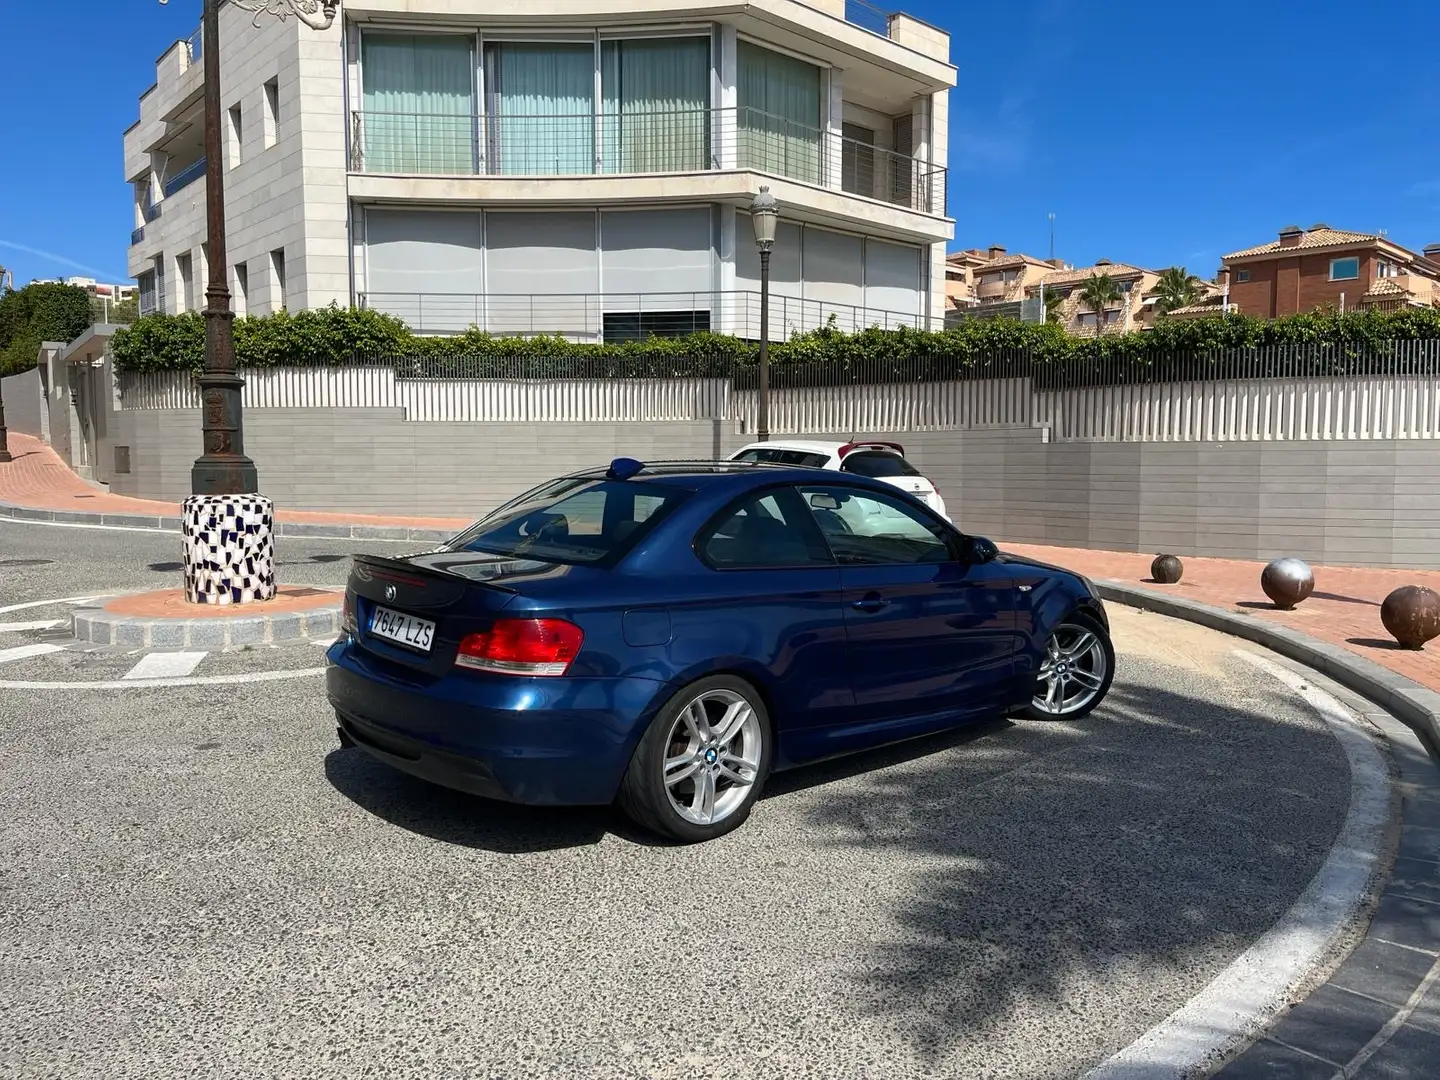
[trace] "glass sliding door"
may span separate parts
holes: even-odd
[[[602,167],[606,173],[635,173],[701,171],[710,166],[710,42],[708,38],[659,38],[602,42],[602,94],[601,117]]]
[[[576,43],[498,43],[486,49],[490,82],[488,139],[489,172],[510,175],[566,175],[595,172],[595,45]]]
[[[366,32],[362,34],[362,95],[361,142],[364,171],[385,173],[473,174],[476,159],[473,39],[465,35],[403,34]]]
[[[819,67],[741,40],[738,51],[737,92],[737,146],[740,166],[817,184],[823,182],[821,135],[822,109],[822,81]]]

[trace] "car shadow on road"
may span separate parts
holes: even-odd
[[[1293,905],[1324,862],[1348,806],[1349,771],[1339,744],[1322,727],[1280,718],[1261,701],[1223,703],[1153,686],[1117,685],[1101,710],[1078,724],[995,724],[912,745],[897,769],[857,758],[778,779],[772,795],[846,776],[859,778],[811,800],[806,816],[823,842],[848,852],[834,856],[848,866],[911,867],[853,970],[859,1008],[903,1033],[937,1072],[948,1072],[977,1040],[1021,1038],[1026,1025],[1060,1010],[1098,1027],[1119,1025],[1108,999],[1150,1000],[1144,981],[1160,973],[1171,992],[1193,972],[1192,988],[1124,1039],[1129,1041],[1198,989]]]
[[[325,776],[336,790],[366,811],[402,829],[450,844],[509,854],[519,854],[595,845],[610,831],[630,836],[618,813],[607,807],[536,807],[515,805],[455,791],[415,778],[374,759],[357,748],[331,750],[324,761]],[[637,832],[637,842],[648,842]]]

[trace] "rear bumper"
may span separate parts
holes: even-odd
[[[645,679],[530,679],[455,671],[438,679],[409,679],[342,639],[328,652],[327,695],[337,714],[340,731],[369,755],[393,767],[436,784],[495,799],[538,805],[603,805],[613,801],[634,749],[664,691],[663,684]]]

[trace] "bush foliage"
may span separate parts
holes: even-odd
[[[776,365],[819,363],[847,367],[864,363],[942,362],[951,367],[983,367],[1001,357],[1023,355],[1030,361],[1048,365],[1127,360],[1143,367],[1158,354],[1193,354],[1210,350],[1304,344],[1333,346],[1339,355],[1362,355],[1398,340],[1440,340],[1440,310],[1411,308],[1395,312],[1315,313],[1270,320],[1233,315],[1187,320],[1162,320],[1153,330],[1091,338],[1070,335],[1057,325],[975,320],[943,331],[873,329],[850,335],[827,327],[771,344],[771,359]],[[451,337],[419,337],[398,319],[375,311],[334,307],[235,320],[236,363],[242,367],[341,365],[358,359],[389,360],[429,376],[500,374],[520,363],[530,375],[586,374],[673,375],[714,373],[718,366],[752,365],[759,354],[756,344],[712,333],[608,345],[577,344],[558,337],[496,337],[476,329]],[[116,334],[111,344],[117,369],[128,371],[202,370],[204,355],[204,320],[198,312],[179,315],[148,315]]]
[[[27,370],[35,366],[41,344],[46,341],[68,343],[81,335],[91,324],[90,297],[84,289],[61,283],[30,283],[20,290],[7,290],[0,298],[0,375],[11,374]]]

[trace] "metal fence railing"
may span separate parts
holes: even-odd
[[[467,294],[366,292],[357,297],[361,306],[396,316],[420,334],[458,333],[473,326],[496,335],[559,336],[581,343],[620,343],[653,337],[678,337],[701,331],[715,331],[755,342],[761,337],[761,297],[757,291],[719,291],[630,294]],[[806,299],[771,292],[769,338],[772,342],[827,326],[849,333],[869,329],[926,328],[929,320],[924,313]]]
[[[166,181],[163,188],[165,197],[170,197],[197,180],[204,177],[206,170],[206,159],[202,157],[196,161],[180,171]]]
[[[883,36],[888,36],[891,13],[862,0],[846,0],[844,11],[845,20],[864,29]]]
[[[1396,341],[1356,351],[1347,361],[1315,346],[1216,351],[1193,356],[1050,364],[1021,351],[997,351],[982,357],[861,355],[842,361],[772,366],[769,425],[776,434],[841,433],[1020,427],[1047,428],[1056,441],[1182,442],[1440,439],[1440,341]],[[245,370],[244,404],[253,408],[394,408],[410,420],[482,422],[525,421],[611,422],[728,421],[742,434],[756,430],[757,379],[752,357],[656,353],[585,357],[567,353],[503,356],[461,353],[369,358],[327,368],[268,368]],[[198,409],[199,393],[188,371],[119,374],[120,400],[124,409]]]
[[[822,186],[936,215],[946,213],[947,168],[901,152],[751,108],[733,108],[555,115],[441,115],[357,110],[352,117],[352,171],[399,175],[470,175],[545,176],[684,173],[728,169],[748,169]]]

